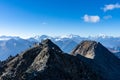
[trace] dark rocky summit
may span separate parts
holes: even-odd
[[[90,68],[91,66],[92,71],[94,68],[95,73],[96,71],[98,75],[103,76],[101,77],[105,80],[120,80],[120,59],[119,59],[115,56],[102,45],[98,42],[92,41],[82,41],[72,52],[71,54],[77,57],[82,61],[88,65]]]
[[[99,42],[91,41],[83,41],[73,50],[71,54],[67,54],[63,52],[60,48],[48,39],[47,39],[43,41],[38,45],[39,44],[36,45],[32,48],[14,57],[10,56],[7,60],[3,61],[0,61],[0,80],[120,80],[120,60],[109,51],[101,44]]]
[[[97,71],[90,67],[89,67],[88,63],[87,63],[81,59],[80,58],[80,57],[67,54],[62,52],[60,48],[53,43],[48,39],[47,39],[43,41],[38,45],[33,48],[30,49],[20,54],[15,57],[11,58],[10,59],[6,61],[0,62],[0,80],[103,80],[103,77],[96,72]],[[116,57],[112,57],[112,59],[111,59],[106,58],[106,54],[104,58],[103,56],[101,59],[105,58],[106,64],[103,64],[109,66],[108,60],[112,63],[112,62],[117,64],[112,66],[116,67],[115,68],[120,69],[119,66],[116,66],[119,61],[115,63],[113,59],[115,58],[116,61],[117,61]],[[87,55],[86,52],[88,51],[83,51],[83,54]],[[73,54],[75,53],[76,54],[76,51],[78,48],[73,52]],[[114,68],[111,67],[110,68],[114,71]],[[101,47],[100,50],[98,47],[98,51],[101,51]],[[96,57],[98,56],[94,56],[94,58]],[[119,73],[117,76],[119,77]],[[109,55],[113,56],[112,54]],[[98,66],[100,66],[96,64],[98,63],[95,64]],[[79,52],[79,51],[77,52],[78,54]],[[92,50],[91,53],[93,52]],[[100,55],[99,58],[101,57]],[[108,69],[109,72],[109,67]],[[100,61],[101,63],[101,60]],[[103,67],[104,69],[104,66]]]

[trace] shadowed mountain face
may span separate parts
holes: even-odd
[[[42,41],[39,45],[26,51],[15,57],[8,60],[4,61],[0,63],[0,80],[103,80],[103,78],[92,69],[88,64],[81,60],[76,56],[74,56],[67,54],[63,53],[60,48],[53,43],[48,39],[47,39],[43,41]]]
[[[72,52],[71,54],[78,57],[78,58],[84,62],[88,65],[93,69],[94,69],[95,72],[98,72],[96,73],[100,75],[106,80],[120,80],[120,59],[119,59],[110,52],[102,45],[98,42],[92,41],[82,41]]]
[[[119,59],[120,57],[120,52],[116,52],[115,54]]]

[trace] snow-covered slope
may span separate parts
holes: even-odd
[[[75,35],[71,34],[72,35],[56,36],[55,37],[44,35],[32,37],[28,39],[23,39],[18,37],[6,36],[1,36],[0,39],[0,60],[4,60],[5,59],[9,56],[11,55],[15,55],[31,47],[32,47],[32,46],[34,43],[38,43],[42,41],[43,40],[48,39],[46,38],[50,39],[56,44],[65,52],[70,53],[77,44],[78,44],[83,40],[96,40],[94,41],[100,42],[111,51],[116,52],[120,52],[120,37],[113,37],[102,35],[101,37],[101,35],[93,37],[89,36],[91,37],[80,37],[79,35]]]

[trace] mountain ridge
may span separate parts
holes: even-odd
[[[118,52],[120,52],[120,47],[119,42],[120,44],[120,38],[118,37],[108,37],[102,36],[104,37],[98,36],[98,38],[94,37],[81,37],[78,35],[70,35],[59,37],[61,36],[53,37],[45,35],[41,35],[43,36],[38,36],[32,37],[28,39],[23,39],[19,37],[6,36],[2,36],[0,42],[0,55],[5,57],[0,57],[0,60],[4,60],[9,56],[11,55],[14,56],[19,53],[23,51],[28,49],[28,48],[32,47],[36,44],[40,44],[38,43],[41,42],[43,40],[48,39],[46,38],[50,39],[61,48],[64,52],[69,53],[71,52],[73,48],[79,44],[82,40],[93,40],[99,42],[100,42],[112,52],[117,56],[119,57],[120,55]],[[5,54],[7,55],[4,55]]]
[[[98,42],[92,41],[86,40],[88,41],[83,41],[73,50],[71,54],[78,57],[78,58],[86,63],[97,72],[99,72],[97,73],[104,77],[105,80],[119,80],[120,78],[118,75],[120,75],[119,71],[120,72],[119,68],[120,70],[120,59],[118,58],[114,55],[106,48],[100,43]]]
[[[103,78],[87,66],[84,62],[80,60],[76,57],[68,54],[63,53],[63,52],[58,46],[53,43],[48,39],[43,41],[40,44],[22,53],[5,63],[1,66],[0,67],[0,73],[1,71],[0,78],[2,80],[80,80],[78,79],[85,80],[100,80]]]

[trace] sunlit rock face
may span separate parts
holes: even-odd
[[[103,80],[102,77],[95,72],[85,63],[79,59],[75,56],[71,56],[73,55],[63,53],[63,51],[56,45],[48,39],[47,39],[43,41],[38,45],[22,53],[21,54],[11,58],[3,62],[1,62],[0,69],[0,80]]]
[[[120,59],[119,59],[112,53],[100,43],[98,42],[88,40],[84,40],[86,41],[82,41],[72,52],[71,55],[77,56],[79,59],[83,61],[93,69],[94,69],[95,72],[98,72],[96,73],[100,75],[106,80],[119,80],[120,78],[120,76],[117,75],[120,75]]]
[[[94,51],[95,53],[95,48],[96,48],[98,43],[94,41],[82,41],[80,45],[79,45],[73,50],[71,54],[75,55],[78,54],[79,54],[87,58],[94,59],[95,55]]]

